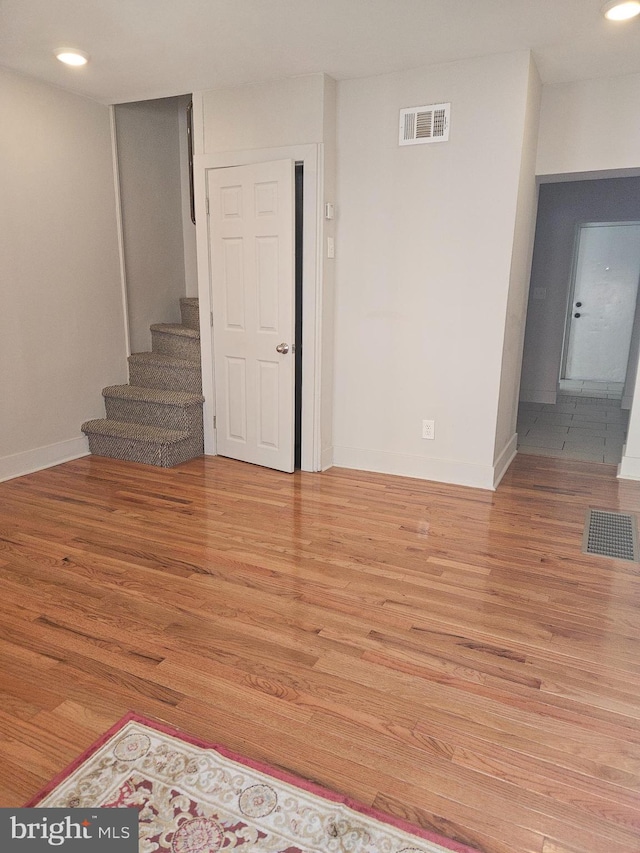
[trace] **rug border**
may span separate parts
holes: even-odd
[[[221,744],[206,741],[164,722],[133,712],[128,712],[26,802],[23,808],[35,808],[39,802],[68,777],[129,722],[136,722],[200,748],[214,750],[225,757],[331,802],[344,805],[354,811],[412,835],[443,847],[453,853],[481,853],[478,849],[422,828],[406,820],[381,811],[344,795],[340,794],[295,774],[240,754]]]

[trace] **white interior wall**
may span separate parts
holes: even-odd
[[[323,470],[333,465],[333,417],[335,326],[335,259],[327,258],[326,246],[328,238],[335,241],[336,229],[336,217],[340,214],[336,209],[337,131],[337,84],[333,78],[325,76],[323,100],[323,171],[324,201],[334,205],[334,218],[330,220],[324,219],[322,223],[322,234],[320,238],[322,242],[322,270],[323,282],[321,327],[322,331],[320,391],[321,466]]]
[[[0,124],[0,184],[3,193],[0,208],[0,275],[3,303],[0,319],[0,480],[88,453],[88,445],[79,428],[83,421],[105,415],[101,390],[106,385],[126,381],[126,343],[118,241],[110,114],[108,107],[0,69],[0,111],[5,118]]]
[[[640,177],[548,183],[540,186],[538,215],[532,267],[520,396],[520,400],[535,402],[555,402],[561,363],[566,314],[571,282],[576,233],[580,223],[591,222],[640,221]]]
[[[640,399],[640,371],[637,371],[635,385],[633,392],[633,401],[631,409],[626,442],[623,452],[623,456],[618,471],[618,476],[624,479],[629,479],[640,480],[640,416],[639,412],[640,406],[638,402]]]
[[[268,83],[248,85],[233,88],[207,91],[201,94],[202,128],[202,153],[210,154],[258,149],[263,150],[312,143],[322,142],[324,138],[324,100],[325,74],[312,74]]]
[[[181,175],[179,107],[185,99],[171,98],[118,105],[115,110],[129,323],[129,330],[132,352],[151,350],[150,324],[163,322],[180,322],[179,298],[186,295],[182,179]]]
[[[338,218],[336,256],[336,304],[334,463],[339,465],[493,488],[494,458],[507,307],[530,80],[530,57],[526,51],[338,83]],[[398,147],[398,117],[400,108],[448,101],[452,102],[450,142],[417,146]],[[435,441],[421,439],[421,419],[435,419]]]
[[[536,173],[541,176],[599,172],[618,170],[637,170],[640,165],[640,122],[638,118],[638,105],[640,101],[640,74],[603,78],[556,85],[547,85],[543,87]]]
[[[623,409],[630,409],[632,405],[634,391],[638,373],[638,365],[640,354],[640,298],[637,299],[633,328],[629,352],[629,357],[621,405]]]
[[[504,344],[494,459],[495,473],[494,481],[496,485],[516,454],[517,442],[516,426],[518,409],[520,380],[525,330],[537,205],[537,188],[535,172],[541,93],[541,82],[532,58],[530,62],[528,94],[525,109],[521,165],[509,291],[506,315]]]

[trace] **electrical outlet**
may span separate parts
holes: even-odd
[[[435,420],[422,420],[422,439],[433,440],[435,439]]]

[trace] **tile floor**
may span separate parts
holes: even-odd
[[[520,403],[517,428],[518,438],[518,449],[521,453],[612,464],[620,464],[625,438],[629,412],[621,408],[622,387],[618,387],[609,392],[612,397],[592,396],[597,389],[590,388],[588,383],[582,390],[572,387],[561,387],[556,404]]]
[[[623,393],[624,383],[620,382],[619,383],[611,382],[606,383],[587,380],[572,380],[562,379],[559,383],[559,395],[574,395],[596,397],[601,398],[620,399]]]

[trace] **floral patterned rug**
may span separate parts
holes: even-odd
[[[256,853],[437,853],[475,853],[469,847],[444,839],[374,811],[303,780],[243,758],[222,747],[209,745],[175,730],[130,713],[29,802],[26,806],[75,808],[96,807],[132,807],[139,810],[140,853],[216,853],[242,849]]]

